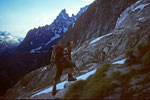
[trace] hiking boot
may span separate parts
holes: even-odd
[[[73,77],[71,77],[67,79],[69,80],[67,81],[76,81],[77,79]]]
[[[52,95],[53,96],[57,93],[56,86],[57,85],[53,86]]]
[[[68,73],[68,81],[76,81],[77,79],[73,77],[71,73]]]

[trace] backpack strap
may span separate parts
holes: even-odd
[[[53,47],[53,48],[50,60],[53,64],[54,62],[56,53],[55,55],[55,47]]]

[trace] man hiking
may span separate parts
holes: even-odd
[[[57,71],[54,79],[54,84],[52,92],[52,95],[55,95],[57,91],[56,88],[56,86],[59,81],[62,74],[63,70],[67,68],[69,69],[68,72],[68,81],[73,81],[78,80],[72,76],[74,66],[75,67],[76,67],[75,63],[72,61],[71,56],[71,52],[74,47],[73,41],[68,41],[66,45],[68,46],[65,48],[61,45],[57,45],[55,49],[55,52],[54,57],[55,61],[54,61],[57,67]]]

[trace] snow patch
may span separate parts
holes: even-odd
[[[59,34],[55,34],[55,36],[51,38],[51,42],[52,41],[60,37],[60,35]]]
[[[115,27],[117,27],[126,19],[129,14],[128,11],[129,13],[130,8],[128,8],[124,11],[123,12],[118,19]]]
[[[42,71],[45,71],[47,69],[46,65],[43,69],[42,67]]]
[[[113,64],[124,64],[126,60],[127,59],[123,59],[112,63]]]
[[[64,33],[69,29],[65,28],[64,28]]]
[[[4,39],[5,37],[0,35],[0,38]]]
[[[51,40],[47,42],[44,46],[48,45],[49,44],[56,39],[60,38],[60,35],[59,34],[55,34],[55,36],[51,38]]]
[[[132,11],[137,11],[135,10],[140,9],[140,11],[144,9],[144,7],[148,6],[150,3],[146,4],[141,4],[134,8]]]
[[[143,1],[144,0],[139,0],[134,4],[136,5]]]
[[[33,45],[33,44],[32,40],[30,44]]]
[[[77,80],[86,80],[88,77],[96,72],[96,69],[94,69],[94,70],[87,73],[78,77],[77,76]]]
[[[51,43],[52,41],[51,40],[47,42],[44,46],[45,46]]]
[[[111,33],[104,35],[97,38],[90,42],[89,44],[92,44],[100,40],[105,37],[112,35],[112,33]]]
[[[72,25],[72,29],[74,27],[75,23],[73,23]]]
[[[139,21],[141,21],[146,18],[144,17],[140,18],[139,17]]]
[[[134,11],[140,8],[142,10],[144,7],[150,4],[150,3],[147,4],[139,4],[140,2],[142,2],[143,0],[139,0],[136,3],[132,4],[131,6],[125,9],[117,20],[115,28],[118,27],[129,16],[129,12]],[[139,4],[139,5],[138,4]],[[138,6],[137,6],[138,5]]]
[[[33,49],[29,52],[31,53],[34,53],[41,49],[43,47],[41,46],[35,49]]]
[[[96,69],[93,70],[85,74],[78,77],[77,76],[77,80],[86,80],[88,77],[96,72]],[[50,87],[46,89],[31,96],[32,97],[45,93],[47,93],[52,92],[52,88],[54,87]],[[57,89],[63,89],[66,82],[67,83],[69,81],[65,81],[63,82],[62,82],[58,84],[57,85]]]

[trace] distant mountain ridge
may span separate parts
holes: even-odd
[[[70,18],[68,14],[67,14],[65,9],[64,8],[56,18],[52,24],[41,27],[35,28],[29,31],[26,36],[22,43],[18,46],[17,51],[22,52],[27,52],[34,53],[40,51],[47,51],[51,46],[56,44],[56,43],[64,33],[68,30],[69,26],[75,22],[81,15],[83,13],[87,10],[88,6],[84,6],[86,7],[81,8],[79,12],[78,11],[77,15],[72,14],[72,15]]]
[[[23,39],[23,38],[15,36],[10,33],[6,31],[0,31],[0,53],[1,53],[7,49],[14,48],[12,47],[17,47],[21,42]]]

